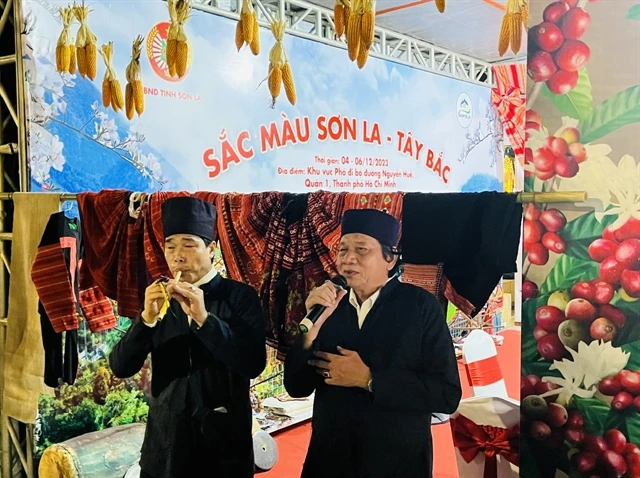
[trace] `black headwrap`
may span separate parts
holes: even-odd
[[[386,212],[374,209],[353,209],[345,211],[343,216],[341,233],[343,236],[347,234],[356,233],[364,234],[378,240],[383,246],[396,247],[399,239],[400,225],[396,218]]]
[[[214,205],[199,199],[186,196],[172,198],[165,201],[162,206],[162,219],[165,238],[175,234],[186,234],[198,236],[207,241],[212,242],[217,238],[215,233],[216,215],[216,210]]]

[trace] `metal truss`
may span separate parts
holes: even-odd
[[[470,83],[491,87],[495,86],[490,63],[463,55],[428,43],[397,32],[376,26],[376,36],[370,55],[379,58]],[[321,42],[336,47],[346,49],[346,41],[335,38],[335,27],[332,10],[301,0],[254,0],[260,24],[266,25],[276,18],[286,19],[287,33],[304,38]],[[238,19],[242,0],[193,0],[193,7],[198,10],[234,19]]]
[[[22,45],[21,35],[24,27],[19,0],[0,0],[0,173],[0,195],[5,196],[7,192],[28,190],[28,175],[26,153],[26,112],[24,71],[21,59]],[[34,476],[33,463],[33,450],[34,444],[33,425],[25,425],[6,416],[2,407],[0,414],[0,434],[1,452],[0,457],[1,477],[5,478],[26,476],[30,478]],[[6,334],[8,299],[7,295],[10,269],[5,242],[12,240],[12,233],[6,231],[5,224],[11,224],[11,208],[6,207],[4,198],[0,198],[0,387],[0,402],[3,398],[4,390],[4,350]]]

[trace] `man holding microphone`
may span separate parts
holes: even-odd
[[[216,213],[214,205],[192,197],[177,197],[168,200],[161,206],[165,240],[164,251],[173,278],[154,282],[146,290],[143,310],[111,353],[108,361],[116,377],[127,378],[140,371],[149,353],[152,360],[152,395],[149,399],[149,416],[141,454],[141,478],[194,478],[198,477],[245,478],[254,476],[253,446],[251,433],[252,419],[249,391],[250,380],[261,373],[266,363],[265,328],[259,297],[252,287],[221,277],[213,267]]]
[[[285,360],[284,385],[291,397],[306,397],[315,392],[311,440],[301,478],[427,478],[432,476],[431,414],[436,413],[452,414],[457,408],[462,394],[454,349],[442,309],[436,298],[423,289],[399,281],[400,266],[397,248],[400,226],[394,217],[377,209],[346,210],[342,223],[342,235],[337,258],[338,271],[346,279],[348,290],[336,286],[339,280],[326,283],[312,291],[306,302],[308,312],[320,305],[324,311],[306,333],[301,333]]]

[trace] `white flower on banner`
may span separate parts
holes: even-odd
[[[30,166],[33,179],[40,184],[44,184],[50,180],[50,169],[53,168],[58,171],[62,171],[66,161],[63,152],[64,145],[56,134],[55,136],[41,126],[35,123],[31,125],[29,134],[31,157],[31,162]]]
[[[556,402],[563,405],[567,405],[574,395],[583,398],[592,398],[597,391],[597,386],[602,379],[615,375],[625,368],[628,362],[630,354],[619,348],[613,347],[611,343],[598,340],[590,343],[580,342],[578,346],[578,351],[566,347],[574,360],[564,359],[560,361],[556,361],[550,366],[550,370],[558,370],[563,378],[551,377],[542,377],[543,382],[550,382],[559,386],[560,388],[546,392],[542,397],[558,395]]]
[[[629,155],[624,155],[616,166],[610,158],[603,157],[588,161],[582,164],[579,178],[563,179],[558,190],[574,190],[586,187],[589,197],[596,198],[602,202],[604,211],[595,211],[596,218],[600,223],[605,216],[610,215],[619,217],[610,227],[614,230],[620,227],[628,221],[630,217],[640,220],[640,162],[636,163],[635,159]]]

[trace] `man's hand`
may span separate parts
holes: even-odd
[[[326,307],[325,310],[308,333],[304,334],[304,342],[303,347],[308,350],[317,336],[320,329],[324,323],[335,310],[340,302],[347,293],[347,290],[338,290],[330,281],[326,281],[324,284],[312,290],[304,304],[308,313],[314,306],[319,305]]]
[[[165,295],[162,284],[155,282],[146,288],[145,292],[144,309],[141,314],[141,317],[144,322],[148,324],[153,324],[157,319],[165,299]]]
[[[208,317],[208,313],[205,307],[203,290],[198,287],[192,285],[185,282],[176,282],[174,281],[167,284],[167,291],[171,297],[179,302],[184,312],[189,316],[201,327]]]
[[[308,363],[316,368],[318,373],[325,377],[325,384],[346,387],[359,387],[367,390],[371,374],[370,370],[362,360],[357,352],[338,347],[339,354],[332,354],[324,352],[318,352],[314,355],[322,360],[310,360]]]

